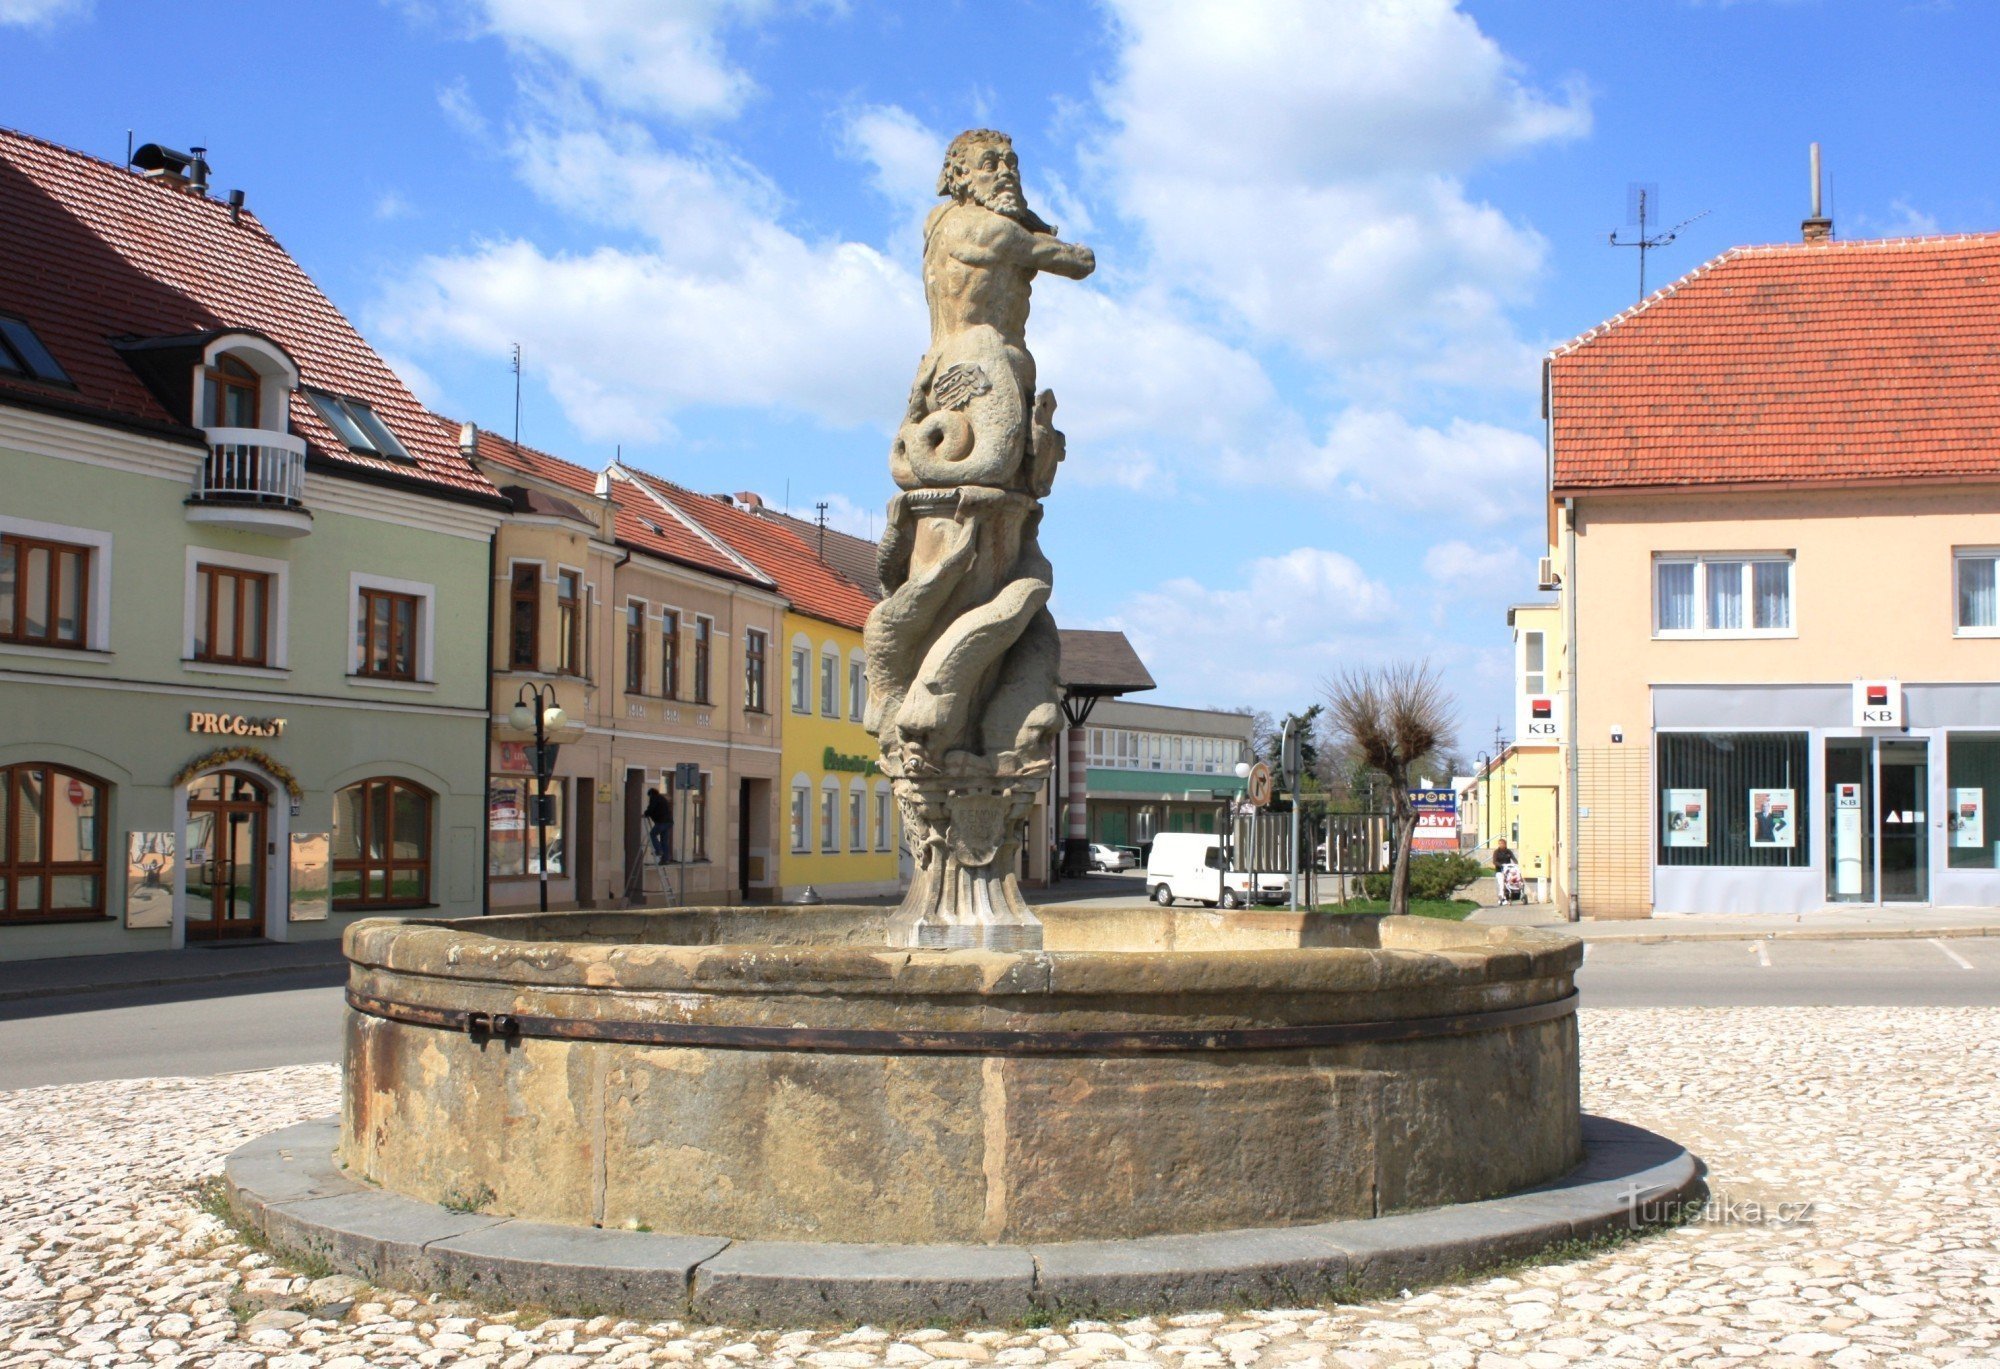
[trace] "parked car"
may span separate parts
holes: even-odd
[[[1136,868],[1139,862],[1129,849],[1093,842],[1090,847],[1090,868],[1097,871],[1116,872]]]
[[[1145,878],[1150,897],[1161,906],[1170,906],[1181,898],[1221,908],[1239,908],[1254,903],[1280,903],[1286,898],[1286,877],[1281,874],[1256,874],[1230,869],[1229,855],[1219,834],[1195,833],[1162,833],[1155,837],[1150,849]]]

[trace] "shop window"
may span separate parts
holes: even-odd
[[[412,681],[418,679],[418,639],[420,599],[417,595],[364,586],[358,590],[359,612],[356,627],[359,656],[356,675],[367,678]]]
[[[579,676],[584,673],[582,580],[579,571],[560,570],[557,577],[558,673]]]
[[[811,652],[808,646],[794,645],[791,655],[790,699],[792,712],[805,716],[810,713],[810,672]]]
[[[628,601],[626,619],[626,693],[637,694],[643,691],[645,675],[646,639],[646,604],[642,601]]]
[[[711,681],[712,648],[714,628],[713,620],[699,615],[695,621],[693,659],[693,690],[694,702],[701,704],[712,704]]]
[[[809,853],[811,849],[809,841],[810,806],[811,798],[809,785],[799,784],[792,789],[790,811],[790,850],[796,854]]]
[[[849,720],[857,722],[862,720],[866,692],[864,663],[857,659],[851,659],[848,668]]]
[[[1793,631],[1792,594],[1793,562],[1790,556],[1664,556],[1654,559],[1655,636],[1717,636],[1788,635]]]
[[[538,877],[545,863],[551,876],[565,873],[564,817],[566,812],[564,780],[550,781],[546,863],[540,847],[533,802],[539,783],[530,776],[492,775],[488,782],[488,874],[495,878]]]
[[[194,659],[203,662],[244,666],[265,666],[269,663],[268,640],[273,575],[265,573],[199,563],[196,572]]]
[[[88,642],[88,607],[92,548],[24,536],[0,535],[0,640],[28,645],[82,649]]]
[[[840,849],[838,839],[838,790],[825,788],[820,795],[820,851],[824,854],[838,854]]]
[[[679,698],[680,670],[679,634],[680,620],[678,610],[663,610],[661,617],[662,655],[662,670],[661,687],[662,697],[672,700]]]
[[[767,656],[767,633],[756,629],[745,629],[745,707],[747,711],[761,713],[766,712]]]
[[[1715,866],[1769,868],[1803,868],[1812,864],[1808,734],[1804,733],[1667,733],[1657,737],[1658,813],[1658,863],[1664,866]]]
[[[539,631],[541,596],[541,566],[537,564],[515,564],[511,572],[509,635],[509,664],[511,669],[533,671],[539,669]]]
[[[1958,635],[1975,636],[2000,634],[2000,573],[2000,553],[1986,550],[1974,552],[1962,551],[1955,553],[1956,605],[1955,627]]]
[[[432,794],[408,780],[375,777],[341,789],[335,794],[332,842],[333,894],[336,909],[358,910],[429,905],[432,882]]]
[[[2000,734],[1949,733],[1947,737],[1947,850],[1950,869],[1999,869],[2000,835],[1992,817],[1995,802],[2000,800]]]
[[[106,873],[104,845],[106,786],[88,776],[51,765],[28,763],[0,768],[0,921],[75,920],[103,915]]]

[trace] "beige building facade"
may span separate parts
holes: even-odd
[[[479,467],[516,506],[497,536],[493,570],[492,713],[487,837],[489,898],[494,909],[534,906],[547,869],[550,907],[770,902],[780,897],[774,847],[780,750],[774,703],[782,676],[778,650],[785,603],[769,582],[633,481],[584,469],[480,432],[476,437]],[[552,784],[546,855],[536,821],[531,732],[512,727],[508,715],[525,688],[551,688],[565,716]],[[674,827],[659,861],[644,813],[653,788],[670,798]],[[672,776],[688,762],[698,768],[696,785],[676,789]]]

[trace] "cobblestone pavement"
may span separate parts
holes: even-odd
[[[477,1364],[516,1369],[686,1363],[717,1369],[753,1364],[855,1369],[884,1365],[1156,1364],[1169,1366],[1328,1365],[1556,1366],[1561,1365],[2000,1365],[2000,1069],[2000,1009],[1660,1009],[1585,1014],[1586,1106],[1681,1138],[1711,1163],[1711,1219],[1636,1243],[1471,1284],[1356,1305],[1021,1328],[761,1332],[611,1319],[546,1319],[411,1298],[337,1277],[309,1281],[247,1247],[198,1204],[192,1188],[245,1138],[335,1109],[338,1080],[327,1066],[212,1078],[126,1081],[0,1093],[0,1365],[362,1366]]]

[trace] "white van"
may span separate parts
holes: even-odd
[[[1287,885],[1284,874],[1257,875],[1253,891],[1251,874],[1228,869],[1228,857],[1219,835],[1206,833],[1161,833],[1154,837],[1145,873],[1149,894],[1160,906],[1170,906],[1179,898],[1225,908],[1239,908],[1251,902],[1276,903],[1285,901]]]

